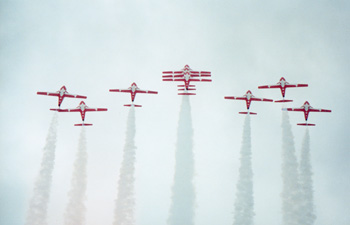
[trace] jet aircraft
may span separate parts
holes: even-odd
[[[307,122],[308,118],[310,112],[331,112],[331,110],[325,109],[316,109],[311,106],[308,101],[304,101],[306,102],[299,108],[284,108],[281,110],[288,111],[296,111],[303,112],[304,114],[305,119],[305,123],[299,123],[296,125],[305,126],[315,126],[315,124],[312,124]]]
[[[212,80],[206,78],[211,77],[211,72],[205,71],[194,71],[187,65],[185,65],[183,69],[179,71],[164,71],[163,74],[163,81],[180,81],[184,82],[184,85],[178,85],[178,87],[181,88],[177,90],[181,91],[185,91],[177,94],[180,95],[197,95],[194,93],[190,93],[187,91],[192,91],[196,90],[194,85],[190,85],[190,82],[211,82]]]
[[[76,108],[72,109],[49,109],[53,111],[64,112],[80,112],[82,120],[82,123],[78,124],[74,124],[74,126],[92,126],[92,124],[85,123],[85,116],[86,112],[101,111],[107,111],[107,108],[91,108],[86,105],[84,101],[81,101],[79,105]]]
[[[119,92],[130,93],[131,95],[132,104],[125,104],[124,106],[130,107],[132,106],[137,107],[141,107],[141,105],[138,105],[134,104],[134,101],[137,93],[154,94],[158,94],[158,92],[156,91],[142,90],[138,88],[135,82],[131,84],[131,86],[127,89],[111,89],[108,91],[113,92]]]
[[[291,84],[286,81],[284,77],[281,77],[279,82],[277,84],[273,85],[265,85],[257,87],[260,89],[276,88],[280,88],[282,95],[283,99],[281,100],[275,100],[276,103],[287,102],[291,102],[294,100],[289,100],[285,99],[285,96],[286,88],[301,87],[308,87],[308,84]]]
[[[246,102],[247,112],[239,112],[239,114],[248,114],[255,115],[258,113],[251,112],[249,111],[250,107],[252,101],[258,101],[273,102],[273,100],[272,99],[260,98],[256,98],[252,93],[249,89],[244,96],[240,97],[231,96],[227,96],[223,97],[226,99],[233,100],[245,100]]]
[[[54,92],[37,92],[38,95],[42,95],[53,96],[58,97],[58,106],[60,107],[64,98],[66,97],[73,98],[80,98],[84,99],[88,98],[86,96],[71,94],[68,93],[66,88],[67,87],[63,86],[58,91]]]

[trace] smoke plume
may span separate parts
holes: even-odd
[[[47,211],[50,195],[51,186],[53,169],[54,169],[55,157],[56,142],[57,136],[58,118],[57,111],[53,116],[48,133],[45,146],[43,150],[43,155],[40,169],[39,174],[36,180],[34,187],[33,195],[30,203],[27,216],[26,225],[47,225]]]
[[[302,224],[300,220],[300,189],[298,171],[298,165],[295,151],[294,142],[294,138],[292,132],[288,112],[283,110],[282,115],[282,175],[283,189],[281,194],[282,200],[282,220],[284,225],[298,225]]]
[[[308,128],[306,128],[305,135],[303,141],[301,153],[301,157],[299,169],[300,169],[300,179],[301,201],[301,205],[302,225],[313,225],[315,221],[316,217],[314,213],[313,191],[312,170],[310,159],[310,137]]]
[[[242,140],[242,145],[240,155],[240,161],[239,176],[237,185],[237,189],[235,205],[234,218],[234,225],[253,225],[254,214],[253,183],[253,176],[251,158],[251,138],[250,117],[248,114],[245,119]]]
[[[168,224],[173,225],[190,225],[194,224],[195,204],[195,191],[193,182],[194,174],[194,157],[192,148],[193,146],[193,132],[191,114],[191,109],[189,100],[189,96],[184,95],[182,99],[182,103],[180,111],[177,137],[175,161],[175,172],[172,190],[172,195],[169,218],[168,219]]]
[[[114,225],[131,225],[135,224],[134,211],[135,206],[134,185],[135,180],[134,176],[135,166],[135,155],[136,147],[134,141],[136,131],[135,128],[135,111],[134,107],[131,107],[128,115],[126,135],[123,157],[122,165],[120,169],[120,175],[118,183],[118,195],[117,195],[115,212]]]
[[[87,158],[86,135],[86,131],[84,126],[82,126],[81,129],[80,137],[79,141],[78,150],[74,164],[73,175],[71,181],[71,188],[68,194],[69,199],[64,216],[64,221],[65,225],[81,225],[85,224],[85,217],[86,209],[84,204],[86,197],[87,175],[86,169],[87,165]]]

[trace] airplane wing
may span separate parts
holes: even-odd
[[[226,98],[224,99],[237,100],[246,100],[246,98],[244,97],[237,97],[231,96],[227,96],[223,98]]]
[[[163,81],[174,81],[174,78],[178,78],[183,77],[183,71],[164,71],[163,74]]]
[[[209,79],[200,79],[194,78],[196,79],[190,78],[189,81],[198,82],[209,82],[213,81]]]
[[[272,99],[260,98],[259,98],[254,97],[250,99],[253,101],[262,101],[269,102],[273,102],[273,100]]]
[[[287,108],[284,110],[291,111],[304,111],[304,108]]]
[[[61,112],[80,112],[80,109],[52,109],[50,110]]]
[[[81,98],[85,99],[88,97],[80,95],[68,94],[63,95],[66,97],[75,98]]]
[[[139,89],[134,92],[139,93],[154,94],[158,94],[158,92],[156,91],[154,91],[144,90]]]
[[[107,108],[86,108],[85,111],[107,111]]]
[[[308,84],[286,84],[285,86],[286,88],[297,87],[308,87]]]
[[[279,88],[282,86],[280,85],[264,85],[262,86],[258,86],[259,89],[274,88]]]
[[[132,92],[131,89],[111,89],[108,91],[113,92],[118,92],[131,93]]]
[[[190,71],[191,76],[194,77],[211,77],[211,72],[207,71]]]
[[[58,97],[59,96],[59,92],[51,93],[53,92],[37,92],[38,95],[42,95],[53,96],[57,96]]]
[[[331,112],[331,110],[323,109],[315,109],[313,108],[308,110],[311,112]]]

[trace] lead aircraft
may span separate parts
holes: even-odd
[[[275,100],[276,103],[287,102],[291,102],[294,100],[289,100],[285,99],[285,96],[286,88],[301,87],[308,87],[308,84],[291,84],[286,81],[284,77],[281,77],[279,82],[277,84],[273,85],[265,85],[257,87],[260,89],[276,88],[280,88],[282,95],[283,99],[281,100]]]
[[[64,112],[80,112],[82,120],[82,123],[78,124],[74,124],[74,126],[92,126],[92,124],[84,123],[85,117],[86,112],[101,111],[107,111],[107,108],[91,108],[86,105],[84,101],[81,101],[79,105],[76,108],[72,109],[49,109],[53,111]]]
[[[305,126],[315,126],[315,124],[312,124],[307,122],[308,118],[310,112],[331,112],[331,110],[325,109],[316,109],[311,106],[308,101],[304,101],[306,102],[299,108],[284,108],[281,110],[288,111],[295,111],[304,112],[305,122],[306,123],[299,123],[296,125]]]
[[[184,85],[178,85],[178,87],[181,88],[177,90],[181,91],[185,91],[177,94],[180,95],[197,95],[194,93],[190,93],[187,91],[192,91],[196,90],[194,85],[190,85],[190,82],[211,82],[212,80],[206,78],[211,77],[211,72],[205,71],[194,71],[187,65],[185,65],[183,69],[179,71],[164,71],[162,77],[164,82],[165,81],[180,81],[184,82]]]
[[[64,98],[66,97],[73,98],[80,98],[84,99],[88,98],[86,96],[71,94],[68,93],[66,88],[67,87],[63,86],[58,91],[54,92],[37,92],[38,96],[39,95],[53,96],[58,97],[58,106],[60,107],[62,103]]]
[[[138,105],[134,104],[134,101],[137,93],[154,94],[158,94],[158,92],[156,91],[142,90],[138,88],[135,82],[131,84],[131,86],[127,89],[111,89],[108,91],[113,92],[119,92],[130,93],[131,95],[132,104],[125,104],[124,106],[130,107],[132,106],[137,107],[141,107],[141,105]]]
[[[256,98],[252,93],[249,89],[244,96],[240,97],[231,96],[227,96],[223,97],[226,99],[233,100],[245,100],[246,102],[247,112],[239,112],[239,114],[248,114],[255,115],[258,113],[251,112],[249,111],[250,107],[252,101],[258,101],[273,102],[273,100],[272,99],[260,98]]]

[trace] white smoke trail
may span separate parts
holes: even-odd
[[[253,187],[253,176],[251,158],[251,138],[250,117],[248,114],[245,119],[242,140],[242,145],[240,155],[240,162],[241,164],[239,170],[239,177],[237,185],[237,189],[235,205],[234,218],[234,225],[252,225],[254,216],[255,215],[254,210]]]
[[[303,141],[301,153],[301,157],[299,169],[300,169],[300,179],[301,201],[301,205],[302,225],[313,225],[315,221],[316,217],[314,213],[313,190],[312,172],[312,168],[310,160],[310,140],[309,131],[306,127],[305,135]]]
[[[134,107],[131,107],[128,115],[126,135],[123,157],[122,165],[120,169],[120,175],[118,183],[118,192],[115,211],[114,225],[131,225],[135,224],[134,211],[135,206],[134,185],[135,177],[134,179],[135,163],[135,155],[136,147],[134,141],[136,131],[135,128],[135,111]]]
[[[84,126],[82,126],[81,129],[80,137],[79,141],[78,150],[74,164],[73,174],[71,181],[71,188],[68,194],[68,198],[69,198],[68,202],[64,216],[64,223],[67,225],[80,225],[85,224],[85,215],[86,209],[84,203],[86,197],[87,175],[86,171],[87,163],[87,158],[86,135],[86,131]]]
[[[282,114],[282,175],[283,189],[281,194],[282,200],[282,220],[284,225],[298,225],[302,224],[300,218],[300,191],[298,171],[298,165],[295,151],[294,142],[294,138],[292,133],[291,126],[289,120],[289,116],[287,111],[283,111]]]
[[[57,111],[53,116],[48,133],[45,146],[43,150],[44,152],[39,173],[39,174],[36,180],[33,195],[29,207],[27,216],[26,225],[43,225],[47,224],[47,210],[49,201],[51,186],[52,178],[52,174],[54,167],[55,154],[57,134],[58,118]]]
[[[189,100],[189,96],[183,96],[179,119],[178,130],[178,134],[176,146],[175,171],[174,179],[172,189],[172,199],[170,208],[170,212],[168,220],[168,224],[173,225],[190,225],[194,224],[195,207],[195,191],[193,182],[194,174],[194,159],[192,147],[193,145],[193,132],[191,114],[191,109]]]

